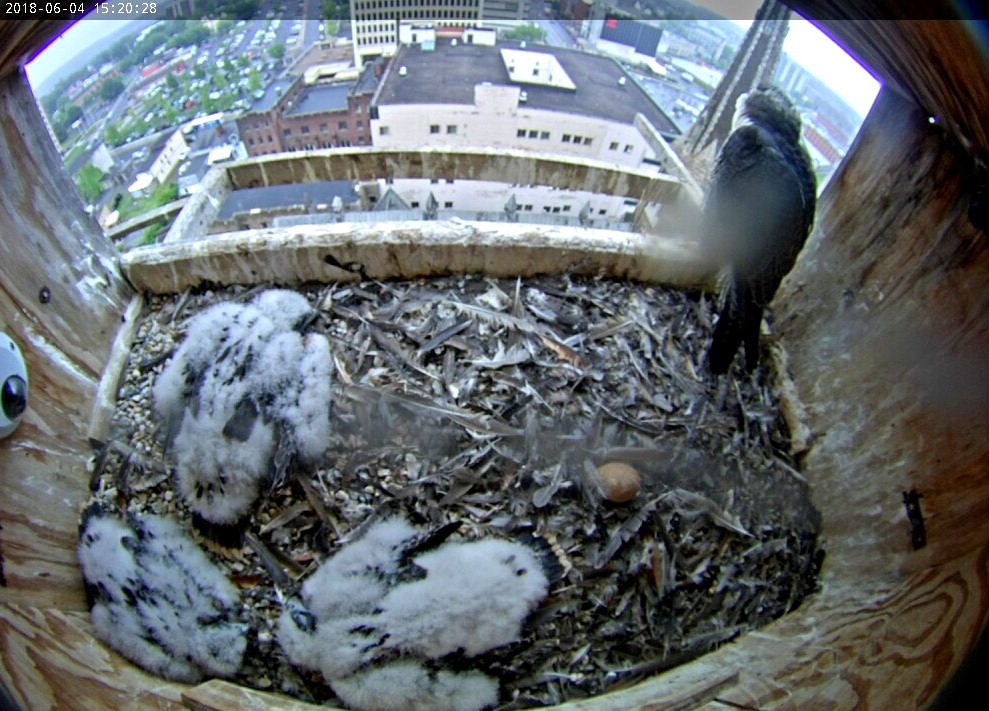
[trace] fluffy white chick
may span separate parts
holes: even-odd
[[[292,461],[315,462],[324,454],[329,435],[331,360],[328,342],[322,334],[304,333],[318,315],[302,295],[288,290],[267,290],[247,304],[218,304],[203,311],[191,321],[185,340],[156,381],[153,392],[155,407],[175,460],[177,488],[191,508],[205,520],[215,524],[233,524],[249,511],[265,478],[272,477],[279,481]]]
[[[502,540],[488,539],[469,542],[451,542],[415,558],[414,563],[426,571],[425,578],[397,586],[381,601],[379,614],[375,615],[374,627],[388,635],[383,647],[435,659],[457,651],[473,656],[517,640],[526,617],[547,594],[549,581],[535,552],[523,544]]]
[[[425,534],[400,516],[390,516],[374,523],[359,537],[343,546],[336,554],[326,561],[303,584],[299,593],[306,608],[320,620],[326,620],[373,612],[391,587],[409,572],[411,560],[420,551],[440,544],[456,529],[457,525],[449,525]]]
[[[399,517],[376,523],[364,537],[344,547],[304,584],[299,597],[288,600],[279,622],[278,639],[290,662],[305,669],[318,670],[346,703],[356,709],[427,708],[480,709],[497,700],[497,687],[482,673],[462,675],[434,670],[428,663],[458,652],[470,657],[518,640],[524,620],[548,592],[549,580],[537,551],[520,543],[491,539],[471,542],[447,541],[435,547],[437,535],[419,532]],[[402,690],[388,688],[401,679]]]
[[[498,699],[498,684],[493,678],[480,672],[454,672],[427,668],[423,663],[413,660],[401,660],[359,672],[349,677],[332,681],[331,686],[339,698],[351,709],[358,711],[477,711],[494,705]]]
[[[132,516],[126,521],[99,507],[85,513],[76,551],[91,602],[91,620],[98,637],[122,655],[151,673],[176,681],[195,682],[207,676],[230,677],[239,671],[247,643],[247,626],[234,620],[239,598],[235,587],[191,540],[170,520],[154,516]]]

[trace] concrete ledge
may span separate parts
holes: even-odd
[[[169,243],[135,249],[121,256],[122,270],[138,290],[169,294],[208,283],[233,284],[326,282],[363,279],[413,278],[477,272],[503,277],[565,272],[589,275],[601,275],[691,288],[710,286],[713,271],[702,262],[697,244],[680,239],[668,239],[615,231],[538,225],[453,221],[439,222],[348,223],[264,229],[230,233],[196,241]]]

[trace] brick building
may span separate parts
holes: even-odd
[[[268,86],[263,96],[257,100],[250,110],[236,120],[240,136],[250,157],[287,151],[306,150],[346,146],[371,145],[369,106],[378,82],[378,66],[368,62],[360,72],[345,73],[330,81],[307,84],[303,76],[278,80]]]

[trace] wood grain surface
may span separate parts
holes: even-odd
[[[885,28],[889,36],[846,28],[843,36],[905,87],[884,90],[837,176],[822,196],[814,235],[774,305],[773,331],[781,335],[811,433],[804,468],[823,518],[827,551],[821,588],[798,611],[711,654],[630,689],[569,705],[569,709],[675,709],[663,688],[709,711],[730,704],[763,709],[910,709],[923,707],[975,643],[989,608],[989,401],[985,365],[989,351],[989,248],[986,235],[968,223],[974,154],[985,155],[984,128],[979,128],[986,84],[969,85],[985,71],[983,58],[953,25],[905,25]],[[238,691],[216,683],[191,688],[163,682],[137,670],[91,637],[74,555],[76,508],[86,493],[87,426],[99,382],[130,293],[111,248],[82,211],[43,129],[22,75],[0,79],[0,319],[25,350],[32,377],[30,411],[18,431],[0,444],[0,541],[6,585],[0,588],[0,682],[24,709],[155,709],[233,707],[299,708],[298,703]],[[901,493],[912,488],[920,492],[928,545],[913,551]],[[175,263],[157,262],[156,268],[182,273],[197,268],[191,252]],[[727,675],[732,679],[711,699],[695,694]],[[397,266],[418,248],[412,243],[391,248]],[[932,125],[926,119],[936,109],[946,118]],[[37,297],[46,284],[52,296],[45,305]],[[11,36],[11,28],[0,24],[0,39]]]
[[[83,209],[74,185],[61,168],[61,161],[46,130],[24,75],[13,74],[0,81],[0,327],[17,342],[26,359],[29,383],[28,408],[18,429],[0,444],[0,542],[6,586],[0,588],[0,602],[16,602],[64,610],[84,610],[84,599],[74,552],[79,504],[89,493],[85,467],[90,448],[85,436],[96,390],[131,291],[119,274],[116,251]]]

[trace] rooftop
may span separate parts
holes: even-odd
[[[348,106],[347,97],[351,90],[355,85],[356,81],[348,81],[319,85],[314,85],[304,90],[295,103],[285,114],[294,115],[322,112],[347,110]]]
[[[293,78],[282,78],[272,82],[265,88],[263,96],[255,101],[250,108],[250,112],[262,112],[267,111],[274,107],[278,101],[285,93],[293,83]]]
[[[335,196],[340,196],[345,205],[358,201],[358,196],[351,181],[321,181],[309,183],[300,183],[243,189],[230,192],[220,209],[217,217],[220,221],[229,219],[238,213],[247,212],[252,209],[269,210],[308,205],[330,204]]]
[[[516,43],[502,43],[501,48],[460,43],[455,46],[445,39],[437,42],[434,51],[424,51],[416,46],[401,46],[393,61],[392,68],[380,90],[378,105],[415,104],[474,104],[474,86],[483,82],[520,87],[527,95],[526,108],[577,114],[631,125],[637,113],[642,113],[662,134],[679,134],[677,127],[627,75],[622,66],[611,58],[583,51],[536,45],[538,52],[553,56],[576,86],[574,90],[512,81],[502,58],[502,48],[519,49]],[[406,66],[405,76],[400,76],[397,68]],[[625,76],[624,86],[618,82]]]

